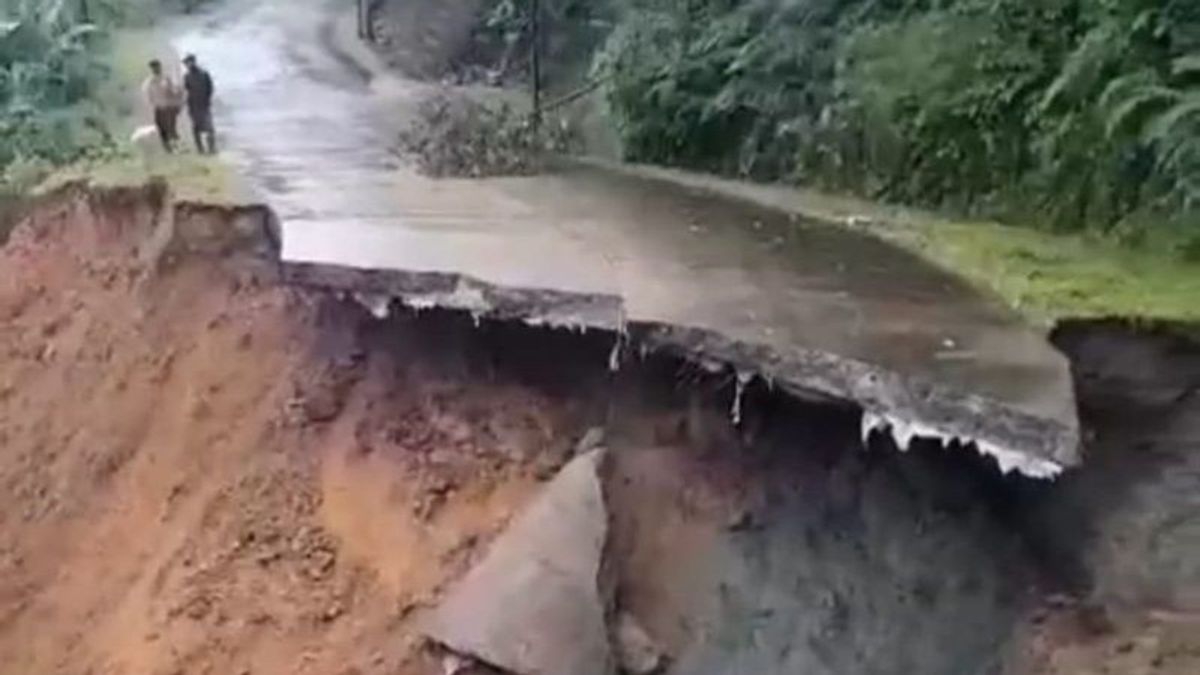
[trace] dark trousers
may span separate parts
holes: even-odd
[[[174,144],[178,139],[177,121],[180,112],[178,108],[156,108],[154,111],[154,121],[164,148],[168,153],[174,151]]]
[[[213,121],[211,107],[194,107],[189,105],[188,112],[192,124],[193,136],[197,151],[202,154],[217,154],[216,136]]]

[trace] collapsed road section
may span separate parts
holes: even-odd
[[[269,210],[173,203],[160,187],[110,191],[69,188],[34,205],[0,253],[0,648],[14,672],[478,674],[483,673],[835,673],[1092,672],[1116,658],[1120,672],[1196,672],[1196,467],[1198,355],[1195,339],[1090,323],[1060,328],[1055,340],[1071,357],[1094,451],[1087,466],[1055,483],[1000,476],[988,458],[915,440],[906,454],[880,434],[861,452],[861,408],[813,404],[755,382],[744,385],[740,427],[730,425],[730,400],[739,390],[728,364],[701,362],[680,345],[630,359],[637,333],[527,326],[531,301],[556,322],[609,309],[580,295],[473,288],[451,277],[408,297],[415,307],[460,303],[468,311],[402,311],[387,297],[283,285]],[[615,374],[608,362],[619,339],[626,357]],[[487,307],[519,320],[472,319]],[[1115,614],[1116,602],[1156,614]]]
[[[328,204],[334,211],[291,211],[282,226],[284,273],[290,283],[353,294],[382,318],[393,302],[417,309],[452,309],[483,317],[613,333],[613,368],[625,355],[665,350],[732,377],[732,418],[740,418],[740,391],[754,379],[801,397],[847,402],[863,410],[863,433],[890,432],[903,450],[917,437],[975,449],[995,459],[1001,470],[1047,479],[1080,462],[1078,425],[1068,363],[1044,338],[995,302],[917,257],[871,237],[828,224],[808,222],[781,211],[658,179],[622,174],[593,166],[576,166],[551,175],[489,180],[432,180],[408,173],[393,186],[393,206],[385,213],[346,203]]]
[[[364,82],[323,40],[324,3],[248,3],[175,38],[178,51],[205,54],[212,71],[222,73],[223,130],[235,166],[264,196],[283,224],[283,254],[290,282],[364,295],[380,311],[393,299],[418,307],[457,308],[471,313],[611,331],[632,351],[670,350],[730,372],[738,383],[756,379],[795,393],[847,401],[864,410],[866,431],[889,429],[903,447],[913,437],[932,437],[976,448],[996,458],[1002,468],[1044,478],[1080,462],[1074,397],[1066,360],[1011,313],[927,262],[868,236],[806,221],[780,209],[728,198],[660,177],[572,164],[541,175],[490,179],[431,179],[396,158],[393,145],[436,87],[380,74]]]

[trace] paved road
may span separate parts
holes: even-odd
[[[197,53],[214,73],[219,88],[219,120],[230,155],[278,212],[284,227],[284,256],[288,261],[362,269],[455,275],[488,288],[547,289],[574,294],[619,297],[628,323],[681,328],[698,350],[728,341],[741,347],[717,355],[758,355],[758,372],[862,403],[872,424],[890,424],[900,437],[912,432],[970,439],[1030,473],[1047,474],[1078,460],[1074,401],[1067,363],[1043,338],[993,302],[906,252],[843,228],[805,222],[784,212],[662,179],[578,164],[539,177],[484,180],[433,180],[414,173],[391,153],[392,139],[430,87],[392,77],[370,78],[338,51],[326,3],[315,0],[264,0],[240,5],[177,38],[179,50]]]

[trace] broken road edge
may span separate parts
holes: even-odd
[[[800,399],[853,406],[861,410],[864,445],[873,433],[889,433],[903,452],[917,439],[932,439],[950,447],[970,447],[995,460],[1002,474],[1017,472],[1031,478],[1050,479],[1081,463],[1078,418],[1063,419],[1034,415],[1005,402],[826,351],[794,346],[784,353],[776,348],[735,339],[711,330],[687,326],[627,320],[623,298],[615,295],[575,293],[547,289],[506,287],[456,273],[368,269],[290,261],[282,258],[282,227],[276,214],[265,204],[215,205],[175,200],[164,181],[152,181],[142,186],[102,187],[76,182],[41,196],[24,209],[25,215],[40,208],[60,208],[79,199],[101,210],[123,205],[122,213],[137,213],[147,240],[142,247],[156,258],[173,250],[227,255],[238,250],[277,266],[282,283],[353,298],[380,320],[397,308],[459,311],[481,320],[514,321],[532,326],[579,331],[604,331],[613,337],[608,367],[617,371],[626,357],[659,353],[682,358],[715,374],[732,373],[737,387],[730,417],[739,422],[742,393],[755,380]]]
[[[915,439],[932,439],[948,446],[956,442],[995,459],[1002,474],[1017,472],[1030,478],[1051,479],[1081,462],[1078,421],[1035,416],[1004,402],[825,351],[796,346],[785,354],[772,347],[733,339],[712,330],[652,322],[627,321],[623,298],[615,295],[577,293],[546,289],[505,287],[457,273],[370,269],[280,260],[284,282],[292,285],[339,293],[360,303],[378,319],[384,319],[398,306],[418,311],[437,309],[468,313],[476,320],[519,321],[531,326],[581,331],[597,330],[612,333],[614,345],[609,364],[615,371],[629,354],[663,353],[684,358],[714,373],[733,372],[737,388],[731,416],[739,421],[741,392],[754,379],[801,399],[849,404],[861,409],[864,445],[873,433],[890,433],[899,449],[907,451]]]

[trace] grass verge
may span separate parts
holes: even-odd
[[[1103,318],[1116,317],[1191,322],[1200,321],[1200,264],[1184,262],[1159,251],[1129,249],[1112,242],[1079,235],[1058,234],[1027,228],[980,222],[967,223],[911,219],[904,226],[879,233],[972,282],[977,287],[996,294],[1016,310],[1038,325],[1048,325],[1065,318]]]
[[[1200,323],[1200,263],[1184,261],[1174,250],[1152,242],[1138,249],[1086,234],[1065,234],[986,221],[960,222],[930,212],[781,184],[769,185],[744,182],[667,168],[584,159],[579,162],[637,176],[653,178],[748,201],[840,227],[853,227],[906,249],[972,284],[984,293],[996,297],[1035,324],[1047,327],[1062,319],[1118,318]]]

